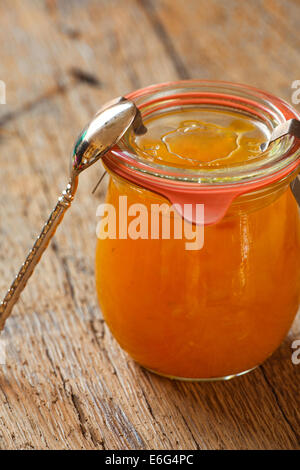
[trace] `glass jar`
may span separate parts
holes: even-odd
[[[299,306],[300,290],[300,226],[298,206],[289,186],[299,170],[300,143],[288,136],[270,145],[267,151],[249,156],[242,161],[231,157],[221,164],[206,159],[196,163],[191,159],[164,158],[160,160],[154,153],[147,154],[147,146],[140,148],[133,143],[134,136],[128,132],[103,160],[110,177],[106,203],[115,209],[115,229],[107,230],[107,218],[100,221],[96,255],[96,282],[99,301],[105,320],[120,345],[142,366],[161,375],[184,380],[207,380],[226,379],[248,372],[269,357],[280,344],[291,327]],[[232,136],[221,121],[231,115],[255,125],[267,138],[273,128],[286,120],[300,117],[297,112],[282,100],[253,88],[224,82],[183,81],[149,87],[128,95],[141,110],[146,127],[153,122],[166,123],[167,135],[178,132],[168,118],[183,113],[184,118],[192,112],[204,116],[216,116],[219,146],[228,145]],[[171,223],[178,219],[201,236],[197,246],[188,249],[191,235],[182,230],[181,237],[172,229],[165,235],[163,228],[165,221]],[[207,145],[205,156],[214,151],[218,142],[210,132],[212,123],[201,123]],[[129,234],[130,224],[140,208],[147,208],[146,216],[140,217],[133,232]],[[159,227],[153,236],[153,206],[163,208],[158,214]],[[189,125],[186,135],[196,127],[188,119]],[[203,145],[204,137],[200,137],[195,145]],[[143,220],[146,231],[139,230]],[[197,205],[205,210],[197,212]]]

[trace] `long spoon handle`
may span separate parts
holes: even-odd
[[[7,319],[11,313],[15,304],[19,298],[41,257],[55,233],[57,228],[61,222],[68,208],[70,207],[76,192],[77,186],[77,177],[76,180],[69,184],[58,201],[49,218],[35,242],[26,259],[19,272],[5,296],[0,306],[0,331],[2,331],[5,325]]]

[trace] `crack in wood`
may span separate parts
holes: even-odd
[[[103,333],[100,334],[100,339],[97,337],[99,336],[97,330],[95,326],[95,321],[94,319],[90,319],[89,323],[90,329],[96,342],[96,343],[106,358],[111,368],[111,373],[116,376],[118,376],[117,372],[112,361],[111,360],[107,351],[104,345],[105,329],[104,322],[102,319]]]
[[[175,405],[175,407],[177,410],[182,419],[190,434],[193,440],[196,447],[196,450],[202,450],[197,441],[192,430],[191,429],[184,415],[181,411],[179,407],[180,406]]]
[[[299,446],[300,446],[300,436],[288,418],[285,412],[282,408],[277,394],[275,389],[271,383],[268,377],[264,367],[265,366],[261,365],[260,369],[265,380],[270,390],[274,397],[276,403],[284,420],[289,427],[293,433]]]
[[[143,389],[142,390],[142,394],[146,404],[148,410],[153,419],[155,419],[155,417],[151,406]]]
[[[60,78],[55,85],[47,89],[32,100],[25,103],[15,110],[7,112],[0,117],[0,126],[2,127],[24,115],[32,111],[42,104],[60,95],[63,95],[76,86],[83,83],[93,87],[101,87],[102,85],[100,81],[96,76],[76,67],[74,67],[69,70],[69,74],[73,79],[68,81],[66,79]]]
[[[65,393],[67,398],[69,398],[75,410],[79,422],[79,426],[81,433],[85,440],[89,441],[89,436],[91,441],[96,448],[99,448],[99,444],[103,451],[105,449],[105,444],[104,439],[98,440],[94,432],[90,426],[87,429],[85,423],[88,422],[83,411],[79,397],[74,393],[71,385],[69,385],[70,390],[68,390],[67,385],[69,381],[64,378],[59,366],[55,367],[46,344],[44,337],[42,335],[42,341],[45,347],[46,356],[54,372],[56,377],[59,376]],[[56,370],[59,374],[57,376]],[[57,402],[58,396],[55,402]]]
[[[80,403],[80,401],[77,395],[73,393],[73,391],[72,390],[71,397],[72,402],[77,414],[80,426],[80,429],[84,439],[87,439],[87,431],[85,427],[85,425],[86,419]]]
[[[70,24],[60,23],[62,24],[58,24],[57,27],[60,32],[68,37],[73,40],[78,39],[80,39],[82,35],[81,31],[75,28],[71,25]]]
[[[98,332],[95,326],[95,319],[90,319],[89,324],[92,332],[97,344],[98,344],[99,348],[103,349],[103,343],[105,336],[105,332],[104,321],[101,322],[100,320],[99,320],[101,324],[102,322],[102,329],[100,335]],[[98,337],[98,335],[100,337],[100,341]]]
[[[102,87],[102,84],[98,77],[92,73],[82,69],[78,67],[71,67],[69,71],[69,74],[77,81],[95,87],[99,88]]]
[[[159,39],[167,54],[173,64],[178,76],[182,80],[189,79],[190,75],[188,70],[182,60],[180,56],[177,52],[171,38],[163,24],[160,20],[157,14],[154,6],[152,0],[140,0],[139,4],[141,4],[145,11],[150,21],[154,31]]]
[[[88,423],[88,419],[86,418],[79,398],[73,391],[72,386],[71,388],[71,398],[72,402],[77,414],[79,422],[81,432],[85,440],[91,440],[95,448],[99,448],[99,445],[103,451],[104,449],[105,451],[105,443],[103,439],[99,441],[96,437],[94,432],[90,426],[86,427],[86,423]]]
[[[67,258],[63,256],[61,256],[60,251],[58,245],[54,239],[51,242],[51,247],[56,256],[60,263],[63,271],[64,272],[66,281],[68,288],[69,293],[72,300],[76,309],[78,309],[78,304],[76,299],[75,290],[72,280],[72,276],[71,276],[67,260]]]

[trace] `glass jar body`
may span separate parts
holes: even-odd
[[[283,340],[291,326],[299,307],[300,277],[300,227],[298,206],[287,183],[279,188],[261,196],[237,200],[222,220],[216,224],[204,227],[204,246],[198,250],[186,250],[186,239],[164,239],[160,236],[156,239],[132,239],[129,235],[126,239],[103,237],[97,241],[96,260],[96,282],[99,301],[105,320],[119,343],[138,363],[154,372],[174,378],[200,380],[227,378],[243,373],[257,366],[273,353]],[[152,204],[169,204],[166,199],[116,176],[111,175],[106,201],[115,208],[118,230],[119,210],[119,196],[126,196],[128,208],[133,204],[142,204],[148,208],[150,217]],[[133,217],[128,216],[128,225]]]

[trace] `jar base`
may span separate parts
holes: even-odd
[[[162,373],[144,366],[142,366],[144,369],[156,375],[167,378],[173,380],[181,381],[186,382],[208,382],[227,381],[232,379],[236,377],[239,377],[248,373],[256,369],[256,368],[260,366],[258,365],[251,368],[250,369],[234,374],[220,377],[198,378],[194,378],[182,377],[174,376]]]

